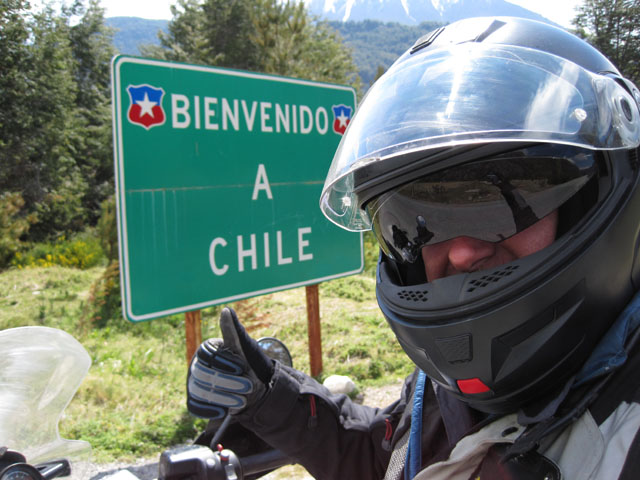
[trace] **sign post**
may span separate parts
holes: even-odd
[[[254,73],[122,56],[112,61],[112,84],[116,186],[124,316],[136,322],[193,310],[286,289],[309,285],[360,272],[363,267],[362,236],[337,228],[323,217],[317,204],[326,172],[355,106],[355,91],[350,87]]]
[[[191,311],[185,312],[185,327],[186,349],[186,359],[188,364],[189,364],[198,347],[202,342],[201,318],[201,314],[200,310],[195,310]]]
[[[321,331],[319,309],[319,299],[318,284],[305,287],[306,293],[307,312],[308,322],[308,333],[310,364],[310,371],[312,377],[317,377],[322,371]]]

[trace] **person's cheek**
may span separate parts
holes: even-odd
[[[527,229],[500,243],[517,258],[522,258],[537,252],[550,245],[555,240],[557,228],[557,223],[558,215],[556,210]]]
[[[442,243],[426,246],[422,248],[422,257],[424,262],[426,275],[429,282],[433,281],[446,275],[446,269],[448,261],[447,256],[448,253],[447,242],[442,242]]]

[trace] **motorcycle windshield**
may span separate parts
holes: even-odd
[[[62,458],[75,462],[88,459],[91,449],[90,444],[84,441],[61,439],[58,430],[58,423],[65,408],[71,400],[88,371],[92,361],[83,346],[69,334],[57,329],[33,326],[10,329],[0,332],[0,444],[25,455],[29,463],[34,464]],[[80,478],[77,471],[72,477]],[[72,465],[72,474],[76,464]]]

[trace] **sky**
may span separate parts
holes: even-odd
[[[122,16],[131,16],[152,19],[171,19],[170,5],[175,4],[177,0],[101,0],[101,4],[105,9],[105,17]],[[582,0],[506,0],[538,13],[561,26],[571,28],[571,21],[575,15],[574,9],[576,5],[582,4]]]

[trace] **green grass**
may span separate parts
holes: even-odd
[[[89,373],[65,413],[59,429],[63,437],[88,441],[92,444],[94,460],[104,462],[159,455],[165,448],[192,440],[205,423],[190,416],[185,407],[185,385],[187,365],[185,351],[184,316],[180,315],[133,325],[120,318],[109,320],[103,328],[95,328],[89,321],[88,299],[91,285],[104,272],[104,266],[81,270],[55,266],[48,268],[11,269],[0,273],[0,329],[28,325],[44,325],[65,330],[79,340],[89,352],[93,362]],[[408,374],[412,368],[411,363],[401,350],[376,305],[371,259],[363,274],[320,284],[320,310],[322,326],[323,372],[320,379],[331,374],[350,375],[359,388],[392,382]],[[309,366],[305,288],[299,288],[230,304],[253,337],[276,336],[289,345],[296,368],[309,373]],[[217,319],[220,307],[202,310],[203,338],[220,336]]]

